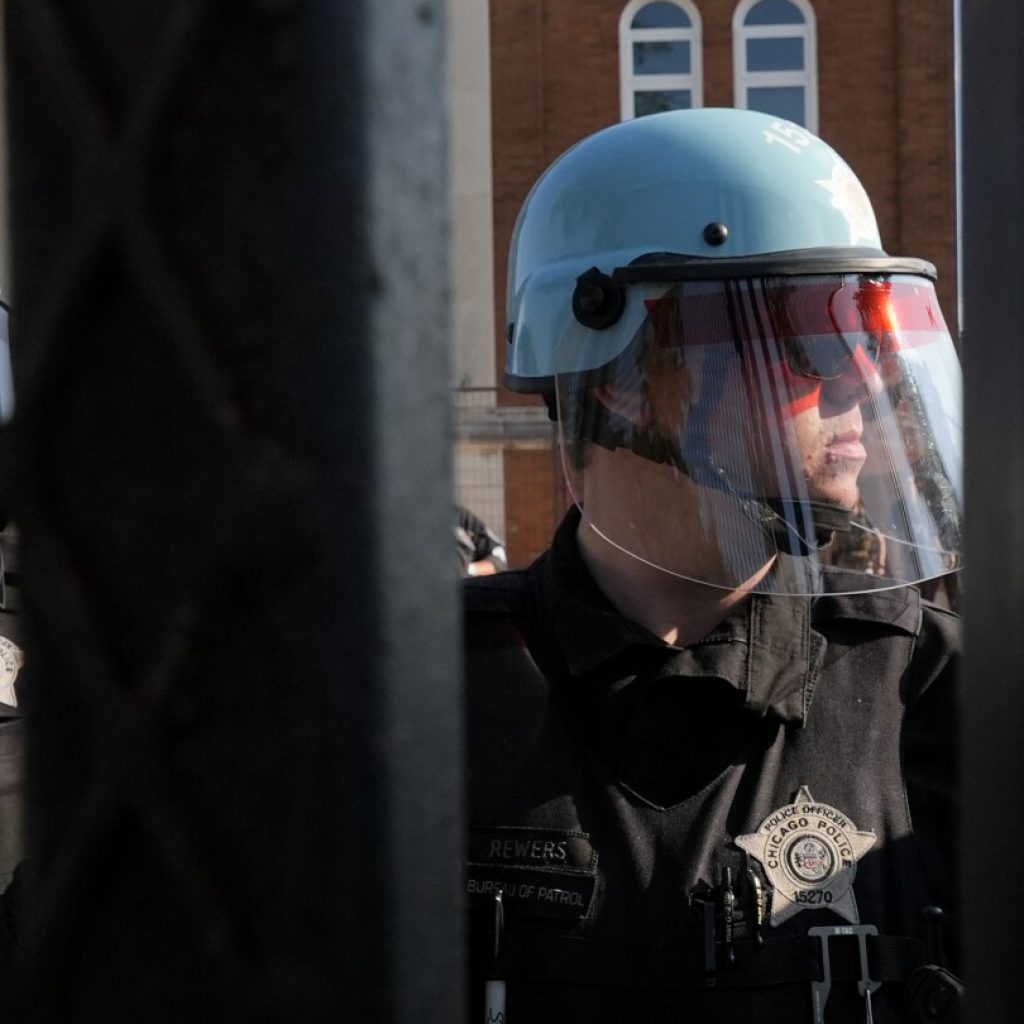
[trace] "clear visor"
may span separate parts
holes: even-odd
[[[582,509],[584,527],[620,551],[675,576],[719,587],[785,594],[869,591],[928,580],[960,567],[962,488],[961,392],[959,364],[930,280],[910,275],[849,274],[632,285],[643,293],[644,320],[625,349],[605,366],[556,375],[563,463],[572,498]],[[562,367],[584,347],[583,327],[573,321],[561,337]]]

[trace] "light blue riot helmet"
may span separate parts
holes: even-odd
[[[934,291],[934,267],[918,259],[890,257],[883,250],[870,200],[852,170],[830,146],[797,125],[751,111],[705,109],[653,115],[616,125],[584,139],[552,164],[529,193],[517,221],[510,250],[508,288],[509,348],[505,384],[514,391],[543,394],[558,418],[566,478],[584,525],[620,550],[672,575],[719,587],[794,594],[885,589],[930,579],[960,567],[961,450],[960,367]]]

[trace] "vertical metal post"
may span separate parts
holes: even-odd
[[[967,941],[965,949],[969,1020],[977,1023],[1015,1020],[1020,1014],[1021,924],[1024,919],[1024,886],[1018,880],[1016,851],[1024,844],[1024,534],[1024,300],[1017,277],[1024,264],[1024,198],[1018,181],[1024,161],[1024,73],[1019,52],[1024,33],[1024,7],[1012,0],[969,1],[962,5],[963,322],[967,472],[966,663],[964,693],[964,807],[960,850]]]
[[[443,0],[179,0],[7,0],[16,419],[2,439],[2,487],[22,530],[29,660],[23,703],[28,717],[30,847],[36,872],[28,903],[25,1018],[34,1021],[390,1021],[461,1020],[459,681],[449,462]]]

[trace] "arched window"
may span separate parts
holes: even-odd
[[[736,107],[762,111],[792,121],[816,133],[818,120],[815,17],[811,4],[805,0],[742,0],[737,7],[733,19],[734,71],[734,99]]]
[[[701,27],[699,12],[690,0],[631,0],[622,12],[619,25],[621,120],[669,110],[702,106]]]

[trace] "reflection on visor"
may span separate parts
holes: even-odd
[[[788,368],[795,374],[815,380],[835,380],[859,368],[861,373],[869,368],[873,370],[877,364],[880,345],[870,343],[858,343],[852,351],[849,344],[842,339],[823,339],[819,340],[786,338],[783,343]]]
[[[835,379],[851,370],[851,361],[866,360],[873,366],[907,346],[925,342],[936,332],[948,332],[931,283],[910,278],[881,279],[858,275],[837,275],[824,277],[747,279],[677,285],[661,298],[645,300],[649,328],[659,348],[715,344],[731,339],[744,344],[769,335],[782,345],[789,370],[798,375],[820,380]]]

